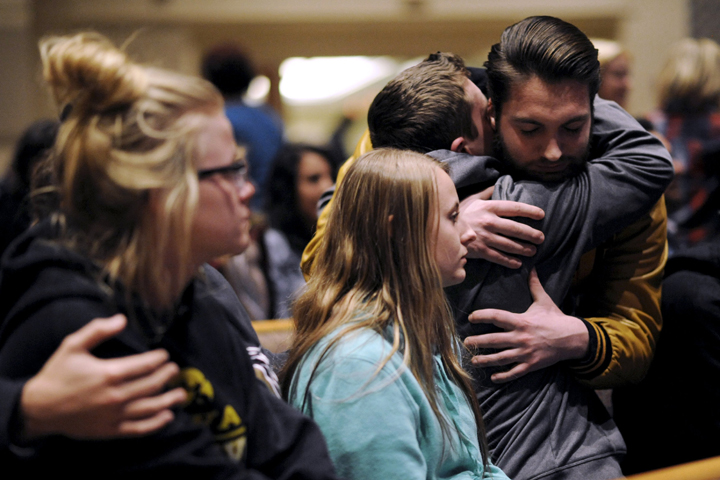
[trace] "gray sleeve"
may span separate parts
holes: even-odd
[[[427,153],[428,155],[448,165],[449,169],[449,174],[459,193],[468,189],[475,193],[493,184],[497,181],[500,176],[501,164],[497,159],[487,156],[473,156],[463,153],[454,152],[449,150],[438,150]]]

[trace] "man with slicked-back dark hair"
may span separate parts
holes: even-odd
[[[649,338],[650,357],[659,325],[639,322],[640,329],[624,331],[606,322],[588,321],[579,317],[547,315],[546,323],[562,321],[566,337],[551,348],[531,346],[522,338],[530,332],[542,343],[542,328],[523,312],[533,310],[532,300],[499,294],[492,297],[493,288],[467,282],[447,293],[456,310],[470,312],[471,324],[458,328],[467,345],[483,349],[474,359],[477,392],[488,426],[489,441],[495,460],[512,479],[613,479],[622,475],[619,462],[626,449],[619,431],[593,391],[578,380],[634,361],[635,336]],[[594,158],[604,141],[593,128],[594,108],[607,108],[595,101],[600,82],[597,52],[587,36],[574,26],[554,17],[530,17],[505,29],[500,42],[493,46],[486,63],[489,94],[488,115],[493,133],[493,153],[516,178],[551,184],[575,177],[587,169],[588,158]],[[665,259],[665,214],[662,199],[652,212],[659,221],[633,224],[631,236],[655,239],[646,256],[627,247],[614,255],[624,255],[624,270],[638,273],[645,267],[649,277],[662,271]],[[600,301],[575,314],[591,316],[610,315],[612,299],[597,295]],[[551,289],[549,281],[562,266],[539,262],[538,271],[545,287]],[[603,270],[603,248],[597,250],[594,269]],[[603,210],[604,199],[595,197],[588,210]],[[552,258],[552,253],[539,246],[536,258]],[[622,199],[625,191],[611,190],[606,193]],[[545,208],[547,218],[558,215],[558,210]],[[476,265],[468,264],[468,278],[473,278]],[[605,282],[619,272],[603,272]],[[602,282],[590,288],[602,290],[608,286]],[[627,138],[628,146],[638,139]]]

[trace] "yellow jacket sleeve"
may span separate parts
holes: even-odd
[[[576,277],[580,301],[576,313],[590,323],[591,353],[588,364],[571,366],[583,383],[597,389],[617,387],[641,381],[648,370],[662,326],[662,318],[660,309],[661,283],[668,252],[666,239],[667,219],[664,198],[660,199],[651,212],[613,237],[609,242],[582,257]]]
[[[328,203],[324,209],[318,219],[315,234],[304,250],[301,260],[301,268],[306,281],[311,276],[313,263],[323,237],[333,203],[334,193],[332,198]],[[348,158],[339,170],[336,181],[336,187],[339,186],[347,171],[357,158],[371,150],[372,146],[368,129],[366,130],[358,144],[352,156]]]

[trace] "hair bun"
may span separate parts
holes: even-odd
[[[41,40],[40,47],[44,78],[50,86],[56,102],[61,109],[69,103],[73,105],[73,110],[98,112],[128,104],[140,97],[147,87],[147,77],[144,69],[130,60],[126,53],[117,48],[106,38],[99,34],[91,33],[83,33],[72,36],[62,37],[51,37]]]

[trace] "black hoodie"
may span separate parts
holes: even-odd
[[[86,258],[53,242],[53,227],[45,223],[31,230],[17,241],[4,258],[0,284],[0,376],[7,385],[0,394],[0,421],[5,423],[0,450],[6,472],[17,471],[30,478],[66,473],[75,478],[147,478],[163,478],[175,473],[179,478],[306,479],[336,478],[322,435],[315,424],[283,402],[257,377],[248,353],[257,353],[258,343],[247,316],[222,276],[208,265],[203,268],[203,274],[188,286],[175,311],[160,318],[134,298],[129,305],[121,287],[111,289],[101,280],[99,268]],[[92,353],[103,358],[123,356],[164,347],[181,369],[181,383],[189,392],[188,404],[176,409],[174,421],[162,430],[146,437],[99,441],[78,441],[59,436],[49,437],[33,447],[33,455],[22,457],[8,447],[8,433],[22,382],[36,374],[65,337],[97,317],[106,317],[119,312],[128,315],[130,325],[119,335],[96,348]]]

